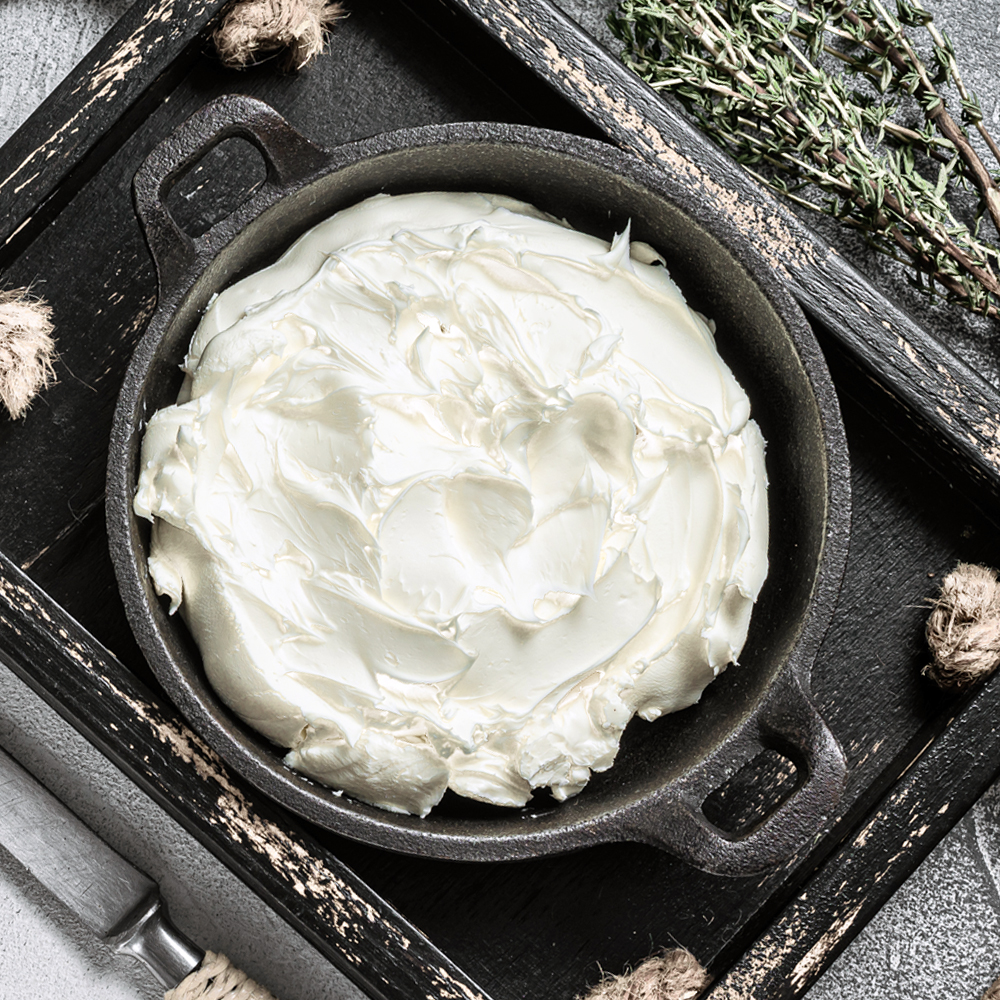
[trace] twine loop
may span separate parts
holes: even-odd
[[[711,984],[711,977],[692,954],[682,947],[667,950],[644,961],[633,970],[619,976],[608,975],[578,1000],[694,1000]]]
[[[268,990],[256,983],[236,967],[223,955],[207,951],[201,964],[176,987],[164,994],[164,1000],[276,1000]]]

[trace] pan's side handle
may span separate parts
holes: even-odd
[[[772,690],[743,733],[705,761],[670,796],[653,796],[626,823],[627,837],[661,847],[704,870],[727,876],[746,876],[783,865],[825,829],[834,816],[846,782],[847,764],[840,746],[797,678],[790,676]],[[724,781],[721,760],[748,762],[763,750],[772,749],[791,759],[802,776],[795,791],[759,824],[743,835],[729,835],[710,822],[702,810],[703,801]]]
[[[232,95],[213,100],[180,125],[150,153],[134,177],[133,192],[136,209],[157,269],[161,301],[184,289],[197,268],[224,247],[244,224],[292,188],[314,174],[324,164],[327,154],[304,137],[270,106],[249,96]],[[222,141],[235,137],[245,139],[259,150],[266,164],[266,180],[249,200],[197,239],[184,234],[168,211],[165,200],[175,181],[194,163]]]

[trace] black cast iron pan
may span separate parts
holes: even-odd
[[[654,170],[610,146],[574,136],[521,127],[473,123],[402,130],[324,151],[307,141],[268,106],[246,97],[225,97],[207,105],[154,150],[135,177],[135,201],[159,275],[159,304],[130,366],[118,402],[109,456],[107,512],[111,549],[125,606],[138,641],[163,687],[196,729],[237,773],[292,811],[337,833],[400,852],[459,860],[521,859],[610,841],[635,840],[659,846],[703,869],[742,876],[784,862],[818,836],[831,819],[845,782],[846,766],[840,748],[810,699],[808,675],[838,594],[848,546],[849,486],[846,444],[835,393],[817,344],[803,316],[754,249],[752,232],[710,208],[682,180]],[[396,815],[341,796],[284,767],[281,750],[236,720],[209,688],[188,630],[154,594],[146,565],[149,526],[131,513],[142,430],[154,411],[175,401],[180,382],[178,367],[201,312],[214,292],[274,261],[304,229],[378,191],[401,192],[437,189],[485,191],[516,196],[570,222],[574,227],[608,238],[632,221],[632,236],[661,250],[692,305],[717,320],[719,349],[747,391],[766,439],[771,519],[770,573],[755,611],[742,662],[709,687],[699,705],[651,724],[633,720],[614,766],[566,804],[540,797],[522,810],[495,809],[449,796],[428,818]],[[248,202],[197,240],[182,233],[164,206],[173,181],[215,144],[234,135],[247,139],[263,153],[268,179]],[[708,821],[701,808],[706,796],[766,747],[795,761],[800,786],[771,816],[742,836],[728,836]]]

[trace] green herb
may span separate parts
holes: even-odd
[[[915,284],[931,295],[942,294],[976,312],[995,315],[1000,307],[1000,248],[979,232],[985,214],[1000,233],[1000,188],[969,141],[968,129],[975,128],[1000,164],[1000,150],[983,125],[980,105],[960,76],[951,42],[916,0],[898,0],[893,13],[877,0],[621,0],[618,14],[608,20],[623,45],[622,61],[655,88],[675,93],[706,134],[771,189],[805,207],[828,214],[861,231],[872,246],[911,267]],[[948,201],[954,184],[977,192],[978,205],[964,215]],[[960,103],[960,124],[951,115],[939,87],[950,83]],[[919,55],[910,33],[930,52],[926,60]],[[907,109],[919,124],[904,124]]]

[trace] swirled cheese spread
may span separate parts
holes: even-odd
[[[654,250],[621,234],[609,245],[509,197],[439,192],[373,197],[314,227],[275,264],[221,292],[207,310],[191,343],[179,402],[154,414],[145,433],[135,511],[153,521],[149,568],[157,590],[181,610],[200,648],[209,681],[234,713],[288,751],[285,763],[326,784],[389,810],[426,815],[448,788],[481,801],[519,807],[542,785],[563,801],[613,762],[624,727],[636,712],[648,721],[698,702],[704,687],[739,655],[768,565],[764,445],[745,393],[717,352],[711,327],[688,307]]]

